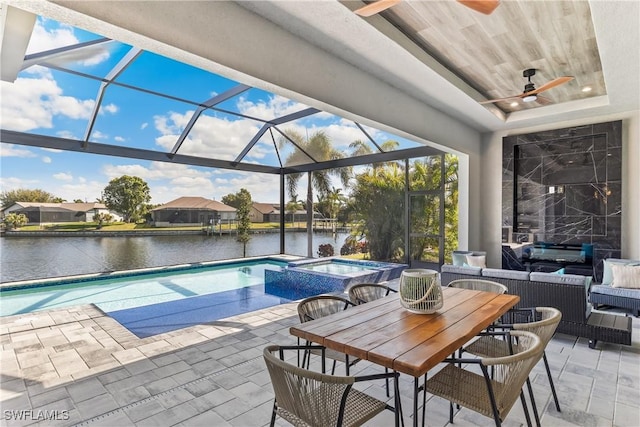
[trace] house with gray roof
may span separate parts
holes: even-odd
[[[236,219],[236,209],[220,202],[202,197],[181,197],[153,209],[151,212],[154,225],[163,227],[205,225],[216,223],[219,221],[226,222],[232,221]]]

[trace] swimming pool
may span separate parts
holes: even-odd
[[[249,260],[203,263],[198,264],[56,279],[51,279],[43,282],[5,283],[0,286],[0,316],[16,315],[83,304],[93,304],[141,338],[269,307],[314,295],[331,292],[344,292],[351,281],[368,279],[373,272],[379,280],[387,276],[382,263],[347,261],[292,260],[288,258],[269,257]],[[301,266],[313,267],[309,269],[297,268]]]

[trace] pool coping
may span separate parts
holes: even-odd
[[[191,263],[127,270],[108,271],[67,276],[62,276],[51,278],[16,281],[0,283],[0,292],[51,286],[70,284],[81,282],[87,282],[115,278],[134,277],[155,274],[165,272],[181,271],[185,270],[203,268],[219,265],[244,262],[249,263],[263,260],[267,261],[269,260],[287,263],[305,258],[299,256],[282,254],[270,255],[220,260],[206,261]]]

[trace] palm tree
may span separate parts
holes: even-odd
[[[352,148],[351,156],[360,156],[374,153],[370,145],[361,140],[357,140],[350,143],[349,148]],[[393,151],[397,149],[399,145],[399,142],[392,140],[387,140],[379,146],[383,152]],[[372,165],[373,169],[377,169],[383,165],[391,163],[389,162],[387,163],[377,163]]]
[[[310,137],[305,138],[297,132],[288,131],[287,136],[295,143],[296,148],[287,158],[285,162],[286,166],[308,163],[311,159],[319,162],[339,159],[345,157],[342,153],[333,148],[329,137],[322,131],[318,131]],[[347,186],[351,173],[351,168],[339,168],[335,169],[308,172],[307,196],[305,205],[307,213],[308,256],[313,257],[312,231],[313,223],[313,192],[314,188],[318,193],[325,195],[330,191],[331,177],[334,176],[339,178],[344,186]],[[297,187],[302,173],[287,174],[287,192],[291,197],[297,193]],[[290,141],[284,138],[279,141],[281,147]]]

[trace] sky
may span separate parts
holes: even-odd
[[[47,149],[2,143],[0,147],[0,191],[40,188],[66,200],[96,201],[111,179],[126,175],[138,176],[148,182],[153,204],[165,203],[182,196],[198,196],[217,200],[242,188],[249,190],[255,202],[279,202],[279,177],[274,175],[234,171]],[[135,86],[174,97],[169,99],[111,84],[104,93],[89,141],[166,152],[172,149],[196,110],[194,103],[201,103],[236,86],[237,82],[149,52],[144,52],[115,79],[118,83]],[[81,140],[85,134],[96,104],[100,82],[50,68],[34,65],[22,71],[15,82],[0,82],[0,125],[2,129]],[[263,122],[219,111],[206,110],[197,120],[178,153],[209,158],[234,160],[262,126]],[[267,120],[303,110],[308,106],[279,95],[253,88],[217,105],[219,109]],[[353,122],[326,112],[321,112],[280,126],[286,133],[295,132],[308,137],[321,130],[329,136],[334,147],[348,156],[350,142],[368,139]],[[54,64],[79,72],[104,77],[129,52],[131,46],[116,42],[57,59]],[[48,19],[38,18],[27,51],[27,55],[99,38],[100,36]],[[242,161],[279,167],[278,154],[283,161],[293,150],[291,143],[280,144],[281,135],[267,132]],[[416,147],[421,144],[369,127],[363,126],[378,145],[389,139],[397,140],[400,148]],[[306,179],[301,179],[298,194],[305,195]],[[276,153],[275,144],[282,150]]]

